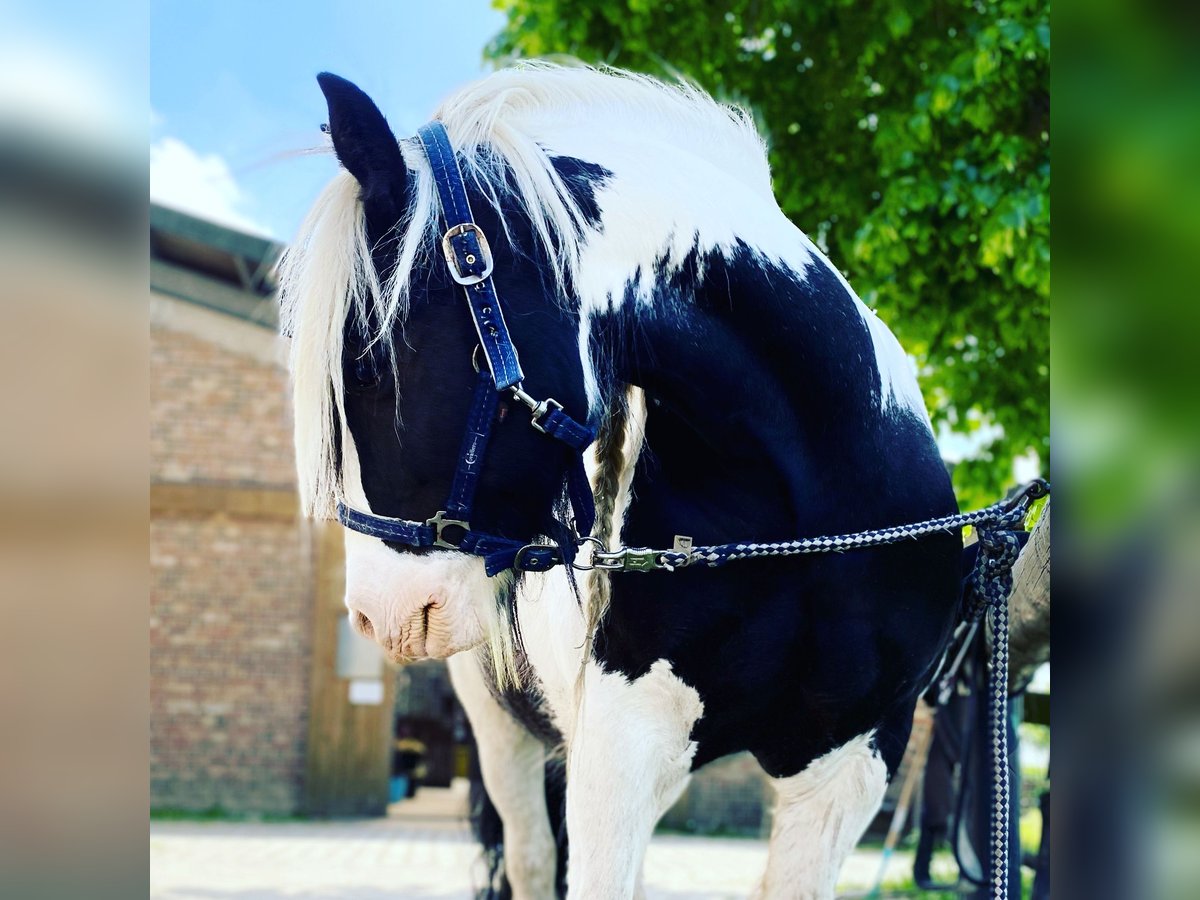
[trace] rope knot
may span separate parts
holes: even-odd
[[[969,612],[972,618],[981,618],[988,608],[1006,604],[1012,587],[1012,571],[1020,552],[1021,544],[1018,535],[1021,524],[1020,516],[1010,515],[998,520],[994,525],[978,527],[979,556],[971,576],[972,602]]]

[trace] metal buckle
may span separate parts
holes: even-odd
[[[487,279],[493,271],[493,259],[489,244],[483,231],[476,224],[468,222],[449,228],[442,237],[441,246],[452,277],[459,284],[465,286],[475,285]],[[465,274],[460,271],[456,255],[450,239],[468,233],[475,233],[483,257],[484,269],[480,274]],[[474,263],[469,257],[468,263]]]
[[[464,520],[446,518],[446,510],[440,510],[424,523],[434,529],[435,537],[433,546],[451,549],[460,549],[461,541],[456,544],[445,540],[442,535],[445,528],[451,526],[457,526],[463,529],[464,533],[470,531],[470,524]]]

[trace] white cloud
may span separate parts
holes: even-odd
[[[238,184],[227,162],[220,154],[198,152],[178,138],[166,136],[154,141],[150,148],[150,197],[153,202],[240,230],[271,237],[271,231],[243,211],[247,196]]]

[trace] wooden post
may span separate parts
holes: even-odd
[[[1027,686],[1037,668],[1050,658],[1050,504],[1048,500],[1040,518],[1013,569],[1013,589],[1009,599],[1010,629],[1010,664],[1009,689],[1011,693],[1018,693]]]

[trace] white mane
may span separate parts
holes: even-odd
[[[572,156],[604,166],[635,156],[639,162],[678,167],[678,156],[690,159],[736,183],[740,191],[775,209],[764,147],[747,111],[718,103],[697,88],[613,70],[534,63],[494,73],[455,92],[435,111],[461,156],[464,177],[478,185],[497,208],[516,205],[525,212],[561,283],[566,276],[583,292],[588,287],[580,277],[589,227],[551,163],[551,156]],[[439,229],[440,208],[424,153],[413,138],[399,142],[411,174],[408,209],[389,238],[398,242],[398,263],[388,283],[380,284],[373,268],[357,182],[343,170],[322,192],[280,265],[282,328],[291,338],[295,441],[301,502],[305,515],[331,518],[342,489],[336,454],[336,423],[344,421],[342,367],[343,327],[349,312],[378,324],[373,338],[390,353],[392,334],[406,312],[413,269],[429,263]],[[591,283],[592,293],[607,291],[610,272],[604,281]],[[695,182],[695,193],[702,194],[712,186]],[[618,280],[640,262],[626,258],[627,267]],[[509,192],[501,172],[506,169],[513,184]],[[651,241],[658,246],[667,238],[659,233]],[[660,231],[674,228],[669,219]]]

